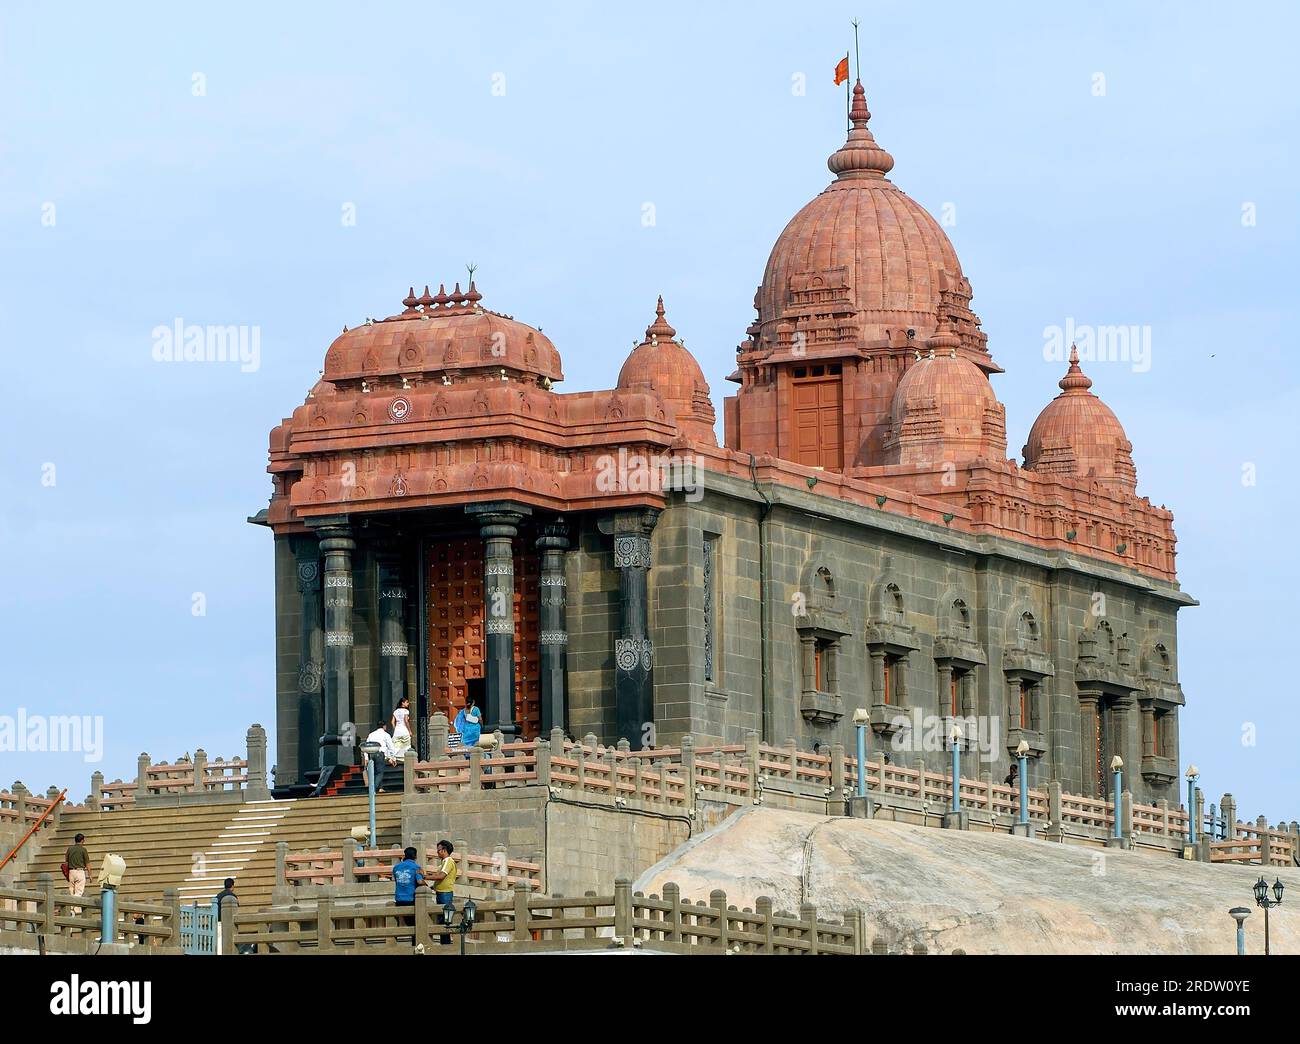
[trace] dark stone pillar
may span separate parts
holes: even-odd
[[[321,571],[318,545],[314,539],[302,538],[296,549],[297,580],[301,603],[301,627],[298,681],[298,721],[297,770],[293,779],[276,780],[281,786],[290,782],[307,783],[309,773],[318,766],[320,741],[323,723],[322,686],[324,667],[324,634],[322,624]]]
[[[569,546],[568,526],[561,517],[546,525],[536,544],[540,551],[540,656],[541,736],[548,736],[554,727],[567,731],[567,654],[565,553]]]
[[[406,593],[402,580],[399,560],[395,554],[387,553],[380,556],[378,564],[379,598],[380,686],[379,703],[381,716],[388,718],[406,693],[408,647],[405,627]],[[418,724],[412,714],[411,726],[413,744]],[[364,723],[367,733],[373,723]]]
[[[616,738],[627,739],[634,749],[640,749],[654,720],[653,685],[653,648],[649,637],[648,574],[652,564],[650,533],[658,517],[658,512],[646,511],[630,516],[617,516],[614,521],[615,554],[614,563],[621,573],[621,636],[615,639]]]
[[[325,622],[324,691],[324,731],[320,739],[320,774],[316,789],[323,789],[338,773],[339,767],[351,764],[356,736],[345,733],[356,728],[352,720],[353,596],[352,553],[356,546],[350,527],[344,523],[320,527],[320,548],[324,556],[324,618]]]
[[[513,540],[518,534],[518,527],[532,509],[506,502],[466,505],[467,514],[477,518],[485,545],[484,568],[485,629],[485,683],[484,732],[497,729],[511,736],[517,732],[515,717],[514,599]]]
[[[1080,709],[1081,747],[1083,766],[1082,791],[1086,796],[1097,797],[1103,796],[1099,786],[1097,766],[1100,753],[1098,746],[1099,738],[1099,706],[1101,695],[1099,691],[1081,691],[1078,696]],[[1103,773],[1107,772],[1107,766],[1102,766]]]

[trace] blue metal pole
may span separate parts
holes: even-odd
[[[1122,774],[1122,769],[1116,769],[1113,774],[1113,837],[1117,839],[1121,838]]]
[[[1195,782],[1195,777],[1189,777],[1187,784],[1188,836],[1188,844],[1196,845],[1196,811],[1194,790]]]
[[[951,811],[955,813],[960,811],[960,740],[952,738],[952,784]]]
[[[865,724],[857,724],[857,795],[861,797],[866,795],[866,757]]]
[[[115,943],[115,889],[110,886],[104,886],[101,891],[101,943]]]
[[[1023,825],[1029,823],[1028,812],[1027,755],[1018,755],[1019,769],[1019,823]]]
[[[368,776],[369,820],[369,845],[372,850],[377,846],[377,842],[375,797],[376,787],[375,777],[378,770],[375,758],[367,753],[366,757],[370,760]]]

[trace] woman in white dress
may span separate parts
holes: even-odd
[[[393,729],[393,744],[400,760],[412,745],[412,736],[410,728],[410,722],[409,697],[403,696],[393,714],[391,721]]]

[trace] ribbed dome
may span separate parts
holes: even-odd
[[[1090,389],[1092,381],[1080,370],[1077,349],[1072,346],[1067,373],[1058,384],[1063,391],[1045,407],[1032,427],[1023,451],[1025,469],[1047,474],[1056,474],[1102,481],[1130,493],[1136,491],[1136,473],[1131,453],[1132,447],[1117,416]]]
[[[957,338],[946,322],[929,341],[929,353],[911,364],[899,382],[892,400],[889,431],[884,444],[889,464],[920,464],[979,459],[1006,460],[1005,413],[985,374],[969,360],[956,354]]]
[[[710,398],[709,388],[699,364],[685,347],[675,340],[676,330],[666,321],[662,295],[657,302],[656,320],[646,329],[645,340],[635,348],[622,367],[617,384],[620,390],[654,390],[673,411],[680,433],[693,441],[703,441],[716,446],[714,427],[716,417]]]
[[[921,339],[933,331],[942,310],[963,311],[971,294],[953,245],[932,215],[883,176],[893,167],[893,158],[876,143],[866,124],[870,117],[861,83],[854,88],[851,131],[845,144],[828,159],[828,166],[838,177],[790,220],[771,251],[756,301],[760,331],[783,319],[807,318],[822,313],[851,314],[866,341],[884,338],[887,331],[916,329]],[[966,312],[971,329],[965,343],[987,359],[973,313]]]
[[[405,309],[400,314],[345,331],[327,350],[323,376],[326,381],[350,380],[387,375],[428,375],[484,369],[503,369],[517,375],[554,382],[563,380],[559,352],[542,332],[510,317],[480,307],[481,296],[471,281],[468,292],[462,293],[458,283],[450,295],[440,285],[438,295],[431,295],[426,285],[423,296],[415,297],[413,287],[403,302]]]

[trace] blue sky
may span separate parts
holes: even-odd
[[[273,722],[271,541],[242,520],[267,502],[266,433],[303,398],[341,326],[396,311],[408,285],[458,280],[474,261],[485,305],[541,326],[563,353],[567,390],[609,387],[662,292],[670,319],[703,364],[719,407],[769,248],[789,217],[830,180],[823,161],[843,140],[843,93],[829,82],[857,14],[873,132],[897,160],[892,179],[937,216],[944,208],[995,358],[1014,453],[1062,371],[1042,357],[1045,326],[1134,323],[1151,329],[1150,369],[1109,362],[1087,368],[1134,443],[1140,492],[1175,511],[1181,584],[1203,603],[1181,615],[1184,761],[1196,760],[1211,799],[1233,790],[1244,814],[1300,818],[1300,716],[1282,654],[1294,639],[1297,371],[1292,357],[1298,221],[1294,11],[1257,5],[1103,3],[1064,9],[1034,4],[668,4],[613,10],[607,5],[385,5],[382,11],[326,2],[288,11],[273,5],[66,7],[16,3],[0,14],[0,319],[6,372],[0,543],[4,550],[5,712],[103,713],[107,778],[133,775],[136,754],[239,753],[249,721]],[[176,322],[257,325],[261,367],[155,364],[150,332]],[[0,754],[0,783],[67,784],[79,799],[93,768],[76,755]]]

